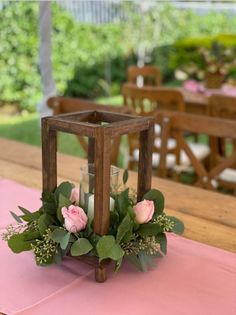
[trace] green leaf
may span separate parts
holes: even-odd
[[[54,193],[56,198],[58,199],[56,200],[59,200],[60,194],[67,198],[68,200],[70,197],[73,186],[70,182],[62,182],[56,189]]]
[[[54,254],[53,259],[56,264],[61,264],[63,256],[63,253],[60,247],[58,245],[57,252]]]
[[[154,217],[158,216],[159,215],[163,212],[164,208],[164,196],[161,191],[154,189],[152,189],[146,193],[143,197],[143,199],[150,200],[154,201],[155,209]]]
[[[13,217],[18,223],[23,223],[23,221],[22,221],[20,216],[16,215],[14,212],[10,211],[10,213]]]
[[[119,194],[117,198],[118,207],[119,215],[120,213],[121,217],[124,217],[126,215],[127,211],[128,208],[130,204],[129,199],[129,190],[128,188],[126,189]]]
[[[147,223],[145,224],[141,224],[139,228],[136,233],[143,237],[149,236],[153,236],[159,234],[157,233],[162,233],[163,231],[162,227],[159,224],[155,223]]]
[[[139,258],[142,271],[146,272],[149,268],[149,267],[151,268],[155,268],[156,266],[155,261],[154,263],[153,257],[149,255],[144,251],[140,251],[138,255],[138,259]]]
[[[184,223],[177,218],[172,216],[166,216],[174,222],[174,227],[172,228],[172,232],[179,235],[183,234],[184,230]]]
[[[56,228],[51,234],[51,239],[56,242],[59,243],[60,243],[67,233],[68,232],[61,228]]]
[[[51,225],[55,223],[55,221],[49,214],[45,213],[46,214],[41,215],[38,220],[38,223],[39,231],[42,237],[44,235],[47,228]]]
[[[71,201],[66,197],[62,194],[60,192],[59,196],[59,200],[57,212],[57,216],[58,220],[62,223],[64,223],[64,219],[62,215],[61,210],[64,207],[69,207],[71,205]]]
[[[129,176],[128,174],[128,170],[126,170],[128,169],[124,170],[123,175],[123,184],[125,185],[126,184],[128,180],[128,176]]]
[[[127,255],[125,256],[125,260],[126,260],[137,268],[139,271],[143,271],[142,268],[142,266],[138,257],[138,256],[131,254],[133,255]]]
[[[88,252],[92,250],[93,247],[91,243],[85,238],[80,238],[72,244],[71,249],[71,255],[74,256],[78,256],[87,254]]]
[[[43,203],[43,208],[44,212],[49,213],[47,214],[55,215],[57,210],[57,202],[55,197],[53,193],[51,192],[43,192],[42,195],[41,199]]]
[[[165,233],[162,233],[155,236],[156,241],[160,244],[161,253],[162,252],[165,256],[167,253],[167,239]]]
[[[123,258],[122,256],[120,259],[116,261],[115,268],[115,270],[113,271],[118,272],[122,264]]]
[[[24,221],[28,222],[32,222],[38,220],[41,214],[41,207],[39,210],[34,212],[29,215],[31,216],[26,215],[22,215],[21,217]]]
[[[25,251],[31,250],[32,249],[31,245],[31,241],[25,241],[23,233],[21,234],[16,234],[11,237],[8,241],[8,245],[14,253],[19,253]]]
[[[64,250],[66,249],[69,243],[70,237],[70,232],[68,232],[61,241],[60,244],[61,249]]]
[[[24,231],[22,234],[25,241],[27,241],[34,242],[35,240],[40,238],[41,236],[39,231],[37,230],[27,230],[29,231]]]
[[[124,254],[124,252],[120,246],[120,245],[116,243],[114,236],[108,235],[104,235],[106,236],[102,236],[99,240],[96,247],[99,258],[99,262],[100,261],[104,259],[109,258],[116,261],[119,261]]]
[[[130,235],[131,234],[132,236],[133,224],[133,220],[131,218],[129,213],[127,213],[125,217],[123,219],[118,227],[117,232],[116,238],[116,242],[119,244],[128,232],[132,232],[128,234]],[[129,241],[128,239],[127,241]]]

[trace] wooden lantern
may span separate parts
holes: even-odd
[[[90,111],[92,110],[42,118],[42,145],[43,191],[54,191],[57,186],[57,131],[70,133],[81,136],[88,137],[88,163],[94,163],[95,167],[95,195],[94,218],[94,233],[101,235],[107,234],[109,229],[110,168],[111,146],[111,140],[122,135],[132,133],[139,133],[140,137],[140,145],[138,171],[137,196],[139,202],[142,197],[151,187],[152,163],[153,131],[154,119],[150,117],[140,117],[124,114],[114,113],[103,111]],[[106,277],[105,266],[97,261],[95,265],[95,275],[96,281],[101,282],[105,281]]]

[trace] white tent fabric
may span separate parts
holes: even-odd
[[[43,97],[42,101],[38,104],[37,108],[42,117],[45,116],[52,115],[52,110],[47,107],[47,101],[49,97],[56,95],[56,87],[55,82],[53,78],[52,64],[51,59],[51,12],[50,1],[39,1],[39,7],[40,11],[39,20],[40,49],[39,50],[39,66],[41,74],[43,89]]]

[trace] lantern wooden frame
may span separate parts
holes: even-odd
[[[77,113],[64,114],[56,116],[42,118],[42,157],[43,179],[43,191],[54,191],[57,186],[57,132],[60,131],[77,135],[88,137],[89,148],[88,149],[88,163],[94,163],[95,167],[95,196],[94,219],[94,233],[101,235],[107,234],[109,227],[110,169],[111,141],[114,137],[118,137],[125,134],[134,133],[139,133],[140,145],[138,171],[137,196],[139,202],[142,197],[151,187],[152,163],[152,152],[154,132],[154,118],[150,117],[140,117],[124,114],[90,110]],[[106,274],[104,264],[95,263],[95,277],[97,282],[103,282],[106,278]],[[100,124],[105,122],[107,124]]]

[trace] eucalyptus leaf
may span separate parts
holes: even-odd
[[[116,242],[119,244],[128,232],[132,232],[133,228],[133,220],[131,218],[129,213],[127,213],[125,217],[123,219],[118,227],[117,232],[116,238]],[[132,236],[132,233],[131,234]]]
[[[138,257],[140,261],[140,263],[142,270],[143,271],[145,272],[146,271],[150,268],[155,268],[156,266],[155,261],[154,263],[153,257],[149,255],[144,251],[140,251],[138,255]]]
[[[41,215],[38,220],[38,223],[39,231],[42,237],[45,233],[47,228],[54,223],[55,223],[54,220],[49,214],[45,213],[46,214]]]
[[[68,200],[70,197],[73,186],[70,182],[62,182],[56,189],[54,193],[56,198],[59,202],[59,198],[60,194],[67,198]]]
[[[62,215],[61,209],[64,207],[69,207],[71,205],[71,201],[66,197],[62,194],[60,192],[59,197],[59,199],[57,213],[57,219],[62,223],[64,223],[64,219]]]
[[[51,192],[43,192],[42,195],[41,199],[43,203],[43,208],[44,212],[49,213],[47,214],[55,215],[57,210],[57,202],[55,197],[53,193]]]
[[[160,244],[161,253],[162,252],[165,256],[167,253],[167,239],[165,233],[162,233],[155,236],[156,241]]]
[[[40,239],[41,236],[39,231],[34,229],[35,230],[27,230],[20,234],[23,236],[23,237],[25,241],[28,241],[33,242],[37,239]]]
[[[54,230],[51,234],[51,239],[56,242],[58,243],[62,243],[61,242],[67,233],[67,231],[65,231],[65,230],[61,228],[58,228]]]
[[[54,254],[53,259],[56,264],[60,264],[62,262],[63,254],[63,253],[60,247],[58,245],[57,252]]]
[[[69,243],[70,237],[70,232],[68,232],[64,237],[64,239],[63,237],[60,243],[60,246],[62,250],[66,250],[67,247]]]
[[[161,191],[154,189],[152,189],[146,193],[143,197],[143,199],[150,200],[154,201],[155,209],[154,217],[155,217],[163,212],[164,208],[164,196]]]
[[[116,243],[114,236],[108,235],[104,235],[106,236],[102,236],[99,240],[96,247],[99,258],[99,262],[100,261],[104,259],[109,258],[116,261],[119,261],[124,254],[124,252],[120,246],[120,245]]]
[[[89,239],[84,238],[80,238],[72,244],[71,249],[71,255],[74,256],[78,256],[87,254],[88,252],[92,250],[93,246],[92,245],[88,240]]]
[[[8,245],[14,253],[20,253],[24,251],[27,251],[32,249],[31,245],[31,241],[26,241],[24,238],[23,232],[22,234],[16,234],[11,237],[8,241]]]
[[[120,259],[116,261],[115,268],[115,270],[113,271],[118,272],[122,264],[123,258],[122,256]]]
[[[128,170],[126,170],[128,169],[124,170],[123,175],[123,184],[125,185],[127,183],[128,179]]]
[[[159,224],[155,223],[147,223],[145,224],[141,224],[136,232],[138,234],[143,237],[149,236],[153,236],[163,232],[163,229]]]
[[[127,211],[128,208],[130,204],[129,199],[129,190],[128,188],[126,189],[119,194],[117,198],[118,210],[121,217],[124,217],[126,215]]]
[[[20,219],[22,218],[13,212],[11,210],[10,213],[15,220],[19,223],[23,223],[22,219]]]
[[[172,232],[179,235],[183,234],[184,230],[184,223],[177,218],[172,216],[166,216],[174,222],[174,227],[172,228]]]
[[[142,266],[138,257],[138,256],[131,254],[133,255],[125,255],[125,260],[126,260],[137,268],[138,270],[143,271],[142,268]]]
[[[41,214],[42,214],[41,207],[39,210],[34,212],[30,213],[30,215],[24,214],[26,215],[21,215],[21,217],[24,221],[28,222],[32,222],[38,220]]]

